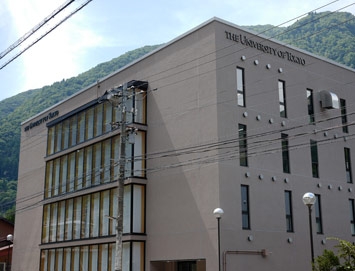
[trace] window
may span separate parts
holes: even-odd
[[[318,158],[318,154],[317,141],[311,140],[310,143],[311,154],[312,168],[312,176],[315,178],[319,178],[319,173]]]
[[[354,199],[349,199],[350,211],[350,221],[351,229],[351,233],[354,237],[355,233],[355,210]]]
[[[242,229],[250,229],[250,225],[249,202],[249,187],[246,185],[241,185],[241,200],[242,218]]]
[[[238,106],[245,107],[245,90],[244,73],[244,69],[237,66],[236,71],[237,88],[237,92]]]
[[[289,150],[288,135],[282,133],[281,136],[282,152],[283,168],[283,172],[286,173],[290,173],[290,165],[289,154]]]
[[[314,123],[315,121],[314,112],[313,95],[313,90],[309,89],[306,90],[307,96],[308,112],[309,117],[309,121],[310,123]]]
[[[240,162],[240,166],[248,166],[248,158],[247,139],[247,129],[246,125],[240,124],[238,125],[239,133],[239,152]]]
[[[321,209],[321,196],[317,194],[316,195],[316,201],[314,206],[315,212],[316,226],[317,226],[316,230],[317,234],[323,234],[322,214]]]
[[[345,164],[346,175],[347,183],[351,183],[353,182],[352,179],[351,161],[350,153],[350,149],[348,148],[344,148]]]
[[[292,203],[292,192],[290,191],[285,191],[285,202],[286,220],[286,228],[287,232],[292,232],[294,231],[293,224],[293,220]]]
[[[109,132],[112,130],[112,123],[120,121],[121,115],[121,109],[114,108],[109,102],[105,102],[94,105],[68,117],[65,119],[57,123],[53,123],[48,129],[47,148],[47,155],[59,152],[96,137]],[[137,88],[133,90],[132,99],[128,99],[126,106],[127,112],[132,112],[127,115],[127,123],[137,123],[146,124],[146,93]]]
[[[59,248],[41,250],[41,264],[40,269],[41,271],[54,270],[71,271],[69,270],[85,270],[89,271],[104,270],[114,270],[115,260],[115,243],[106,243],[104,244],[96,244],[90,245]],[[123,242],[122,270],[132,271],[133,270],[144,270],[145,256],[144,254],[145,246],[144,242],[136,241],[130,241],[128,242]],[[195,263],[195,269],[186,269],[189,271],[196,271],[196,261]],[[186,270],[184,269],[178,269],[181,270]]]
[[[280,117],[285,118],[287,117],[286,104],[286,100],[285,85],[285,81],[279,80],[278,83],[279,101],[279,105]]]
[[[86,188],[114,181],[118,175],[119,145],[120,136],[115,136],[85,147],[61,156],[46,163],[45,188],[45,198],[48,198],[61,195]],[[145,132],[141,131],[137,131],[134,140],[135,144],[127,144],[127,157],[132,158],[127,160],[125,177],[131,176],[140,177],[145,177],[145,163],[144,159],[134,159],[134,157],[142,157],[146,151],[145,146]]]
[[[117,189],[112,189],[94,193],[76,197],[71,199],[63,200],[45,205],[43,209],[42,243],[68,241],[91,238],[109,236],[115,233],[114,221],[107,218],[117,216]],[[145,186],[138,184],[130,184],[125,186],[124,191],[124,201],[123,233],[133,233],[140,234],[145,233]]]
[[[347,115],[346,102],[344,99],[340,99],[341,114],[342,128],[342,129],[344,133],[348,133],[348,127],[347,123],[348,123],[347,119]]]
[[[197,269],[197,265],[196,261],[181,261],[183,262],[178,262],[177,265],[177,271],[196,271]]]

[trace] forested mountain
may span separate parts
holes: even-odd
[[[315,54],[321,56],[325,57],[353,68],[355,68],[355,17],[351,13],[343,12],[331,13],[333,12],[324,12],[320,13],[310,13],[305,17],[297,21],[293,24],[287,27],[275,27],[271,25],[245,26],[257,33],[261,33],[267,36]]]
[[[121,56],[99,65],[75,77],[57,82],[39,89],[30,90],[7,99],[0,101],[0,216],[14,206],[20,142],[20,123],[36,114],[95,82],[158,47],[159,46],[147,46],[128,52]],[[350,13],[342,12],[333,13],[328,12],[311,13],[287,27],[277,27],[270,25],[245,26],[253,31],[305,50],[328,58],[351,67],[355,69],[355,16]],[[7,212],[6,217],[11,219],[11,212]]]

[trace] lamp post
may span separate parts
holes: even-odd
[[[223,209],[219,208],[216,208],[213,212],[213,213],[217,220],[218,230],[218,269],[219,271],[221,270],[221,266],[220,259],[221,258],[220,253],[220,220],[222,216],[224,213]]]
[[[308,207],[309,217],[309,224],[310,236],[311,254],[312,266],[314,262],[314,256],[313,239],[312,220],[312,214],[311,216],[312,211],[312,207],[314,204],[316,200],[316,198],[314,194],[310,192],[308,192],[303,195],[303,203]]]
[[[13,243],[13,236],[12,234],[8,234],[7,236],[7,240],[9,243],[8,250],[7,265],[7,270],[11,270],[10,267],[10,251],[11,243]]]

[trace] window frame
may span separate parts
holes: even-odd
[[[311,139],[310,142],[311,159],[312,169],[312,177],[315,178],[319,178],[319,161],[318,156],[319,158],[318,152],[318,148],[317,141]]]
[[[285,209],[286,227],[286,231],[289,232],[294,232],[294,227],[293,214],[292,195],[292,191],[288,190],[285,190],[284,194],[285,198]]]
[[[341,115],[342,131],[345,133],[349,133],[348,126],[347,111],[346,104],[346,100],[344,99],[340,99],[339,101],[340,103]]]
[[[307,101],[308,111],[309,119],[309,123],[314,124],[315,122],[314,105],[313,94],[313,90],[308,88],[306,89]]]
[[[242,107],[246,107],[245,94],[245,69],[241,67],[237,66],[236,69],[236,82],[237,98],[237,102],[238,106]]]
[[[344,147],[344,156],[346,176],[347,183],[353,183],[352,170],[351,161],[351,157],[350,148]]]
[[[287,118],[287,110],[286,93],[286,82],[283,80],[278,80],[278,89],[279,105],[279,109],[280,117],[283,118]]]
[[[239,156],[240,166],[248,167],[248,152],[247,133],[247,126],[243,124],[238,124],[239,145]]]
[[[242,227],[243,230],[249,230],[251,229],[250,220],[250,205],[249,190],[249,186],[247,185],[241,185],[241,203]]]
[[[323,234],[323,221],[322,217],[321,202],[321,195],[319,194],[315,194],[316,200],[314,205],[315,215],[315,219],[317,227],[316,232],[318,234]]]
[[[286,173],[290,174],[291,172],[290,162],[289,147],[289,143],[288,136],[287,134],[281,133],[281,144],[282,158],[283,172]]]

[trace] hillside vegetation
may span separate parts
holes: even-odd
[[[146,46],[126,53],[121,56],[99,65],[75,77],[53,83],[52,85],[28,91],[6,99],[0,102],[0,216],[4,215],[11,219],[11,211],[14,207],[20,144],[20,123],[34,115],[88,86],[158,47],[159,46]],[[254,31],[308,51],[328,58],[353,68],[355,68],[355,17],[351,13],[341,12],[335,13],[323,12],[321,13],[312,13],[287,27],[275,27],[271,25],[244,26]]]

